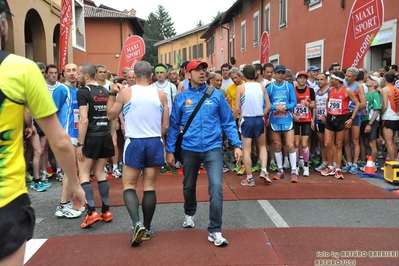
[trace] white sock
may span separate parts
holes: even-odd
[[[296,151],[292,151],[294,152],[290,152],[289,154],[291,167],[293,172],[294,171],[296,170]]]
[[[282,159],[282,152],[280,151],[276,152],[275,153],[275,157],[277,164],[277,165],[280,171],[283,167]]]

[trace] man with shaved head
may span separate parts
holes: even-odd
[[[129,70],[126,75],[126,79],[128,83],[129,88],[130,87],[136,84],[136,76],[134,72],[134,70]]]

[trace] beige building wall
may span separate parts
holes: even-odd
[[[60,22],[60,8],[61,0],[6,0],[9,6],[10,10],[14,15],[13,17],[9,17],[9,36],[6,50],[33,60],[42,62],[46,64],[54,63],[58,62],[58,48],[59,37],[57,35],[55,39],[56,43],[56,48],[54,48],[54,43],[53,41],[55,32],[54,30]],[[27,45],[25,38],[25,30],[30,30],[32,37],[32,43]],[[72,61],[73,55],[72,45],[70,40],[69,44],[68,61]],[[29,18],[29,28],[25,29],[25,19]]]

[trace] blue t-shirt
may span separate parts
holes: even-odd
[[[78,136],[79,109],[77,99],[77,89],[69,86],[66,84],[61,84],[54,89],[52,97],[58,110],[57,112],[57,116],[62,126],[71,138],[77,138]]]
[[[293,117],[292,112],[294,108],[297,104],[296,96],[294,88],[291,83],[286,82],[288,81],[284,81],[278,85],[276,82],[273,82],[266,87],[267,92],[271,103],[271,109],[269,113],[269,119],[270,123],[275,124],[288,124],[293,122]],[[288,110],[284,112],[280,112],[276,111],[278,105],[285,106]]]

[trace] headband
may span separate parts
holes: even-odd
[[[333,78],[338,80],[342,82],[344,82],[344,79],[337,76],[333,74],[331,74],[331,78]]]
[[[155,73],[162,72],[162,73],[166,73],[166,69],[162,66],[157,66],[155,69]]]

